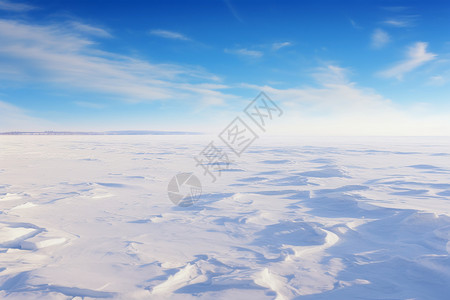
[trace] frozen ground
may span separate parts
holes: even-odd
[[[0,136],[0,299],[77,299],[86,298],[153,299],[411,299],[448,299],[450,292],[450,138],[301,138],[281,140],[263,136],[214,183],[202,175],[192,158],[208,144],[211,138],[202,136]],[[203,184],[203,197],[195,206],[184,208],[174,206],[167,197],[167,184],[175,173],[195,171]]]

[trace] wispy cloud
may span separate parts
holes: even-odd
[[[98,48],[98,44],[89,37],[63,24],[48,26],[31,24],[9,20],[0,20],[0,38],[2,42],[0,48],[0,76],[5,71],[14,73],[30,80],[42,82],[64,88],[74,88],[92,91],[128,102],[133,102],[170,99],[177,100],[189,100],[212,104],[219,104],[228,99],[236,97],[222,92],[228,86],[215,84],[219,78],[215,75],[209,73],[199,67],[163,64],[152,64],[146,61],[105,51]],[[9,61],[15,61],[14,65],[4,65]]]
[[[101,28],[92,26],[90,25],[77,22],[73,21],[75,22],[70,22],[70,24],[74,29],[83,33],[95,36],[102,37],[106,37],[108,38],[113,36],[107,31]]]
[[[245,48],[240,48],[242,49],[224,49],[225,53],[235,54],[236,55],[253,58],[259,58],[263,56],[263,52],[255,50],[249,50]]]
[[[450,82],[450,71],[446,73],[448,74],[437,75],[431,76],[427,82],[427,85],[434,86],[442,86]]]
[[[272,50],[276,51],[282,48],[287,47],[292,45],[292,43],[287,41],[288,42],[273,43],[272,46]]]
[[[232,4],[230,0],[224,0],[225,3],[231,13],[239,22],[244,23],[242,18],[240,16],[235,8]]]
[[[23,3],[19,3],[13,2],[6,0],[0,0],[0,10],[10,11],[15,12],[24,12],[29,11],[35,9],[35,7],[31,5]]]
[[[349,19],[350,23],[352,26],[353,27],[356,29],[360,30],[364,28],[357,23],[357,22],[352,19]]]
[[[375,29],[371,37],[371,43],[373,48],[379,49],[383,47],[390,42],[390,38],[389,34],[385,31],[381,29],[377,28],[379,29]]]
[[[6,102],[0,100],[0,131],[16,131],[20,130],[27,131],[31,131],[48,130],[52,128],[54,124],[45,120],[31,116],[24,110],[18,107]]]
[[[319,135],[446,135],[450,134],[450,122],[445,114],[424,114],[420,107],[420,104],[414,105],[410,103],[408,108],[398,106],[372,89],[359,86],[345,75],[351,73],[347,69],[334,65],[326,65],[312,72],[317,82],[317,86],[305,86],[294,88],[281,89],[270,86],[246,85],[247,87],[264,91],[285,108],[286,115],[276,125],[276,131],[286,134]]]
[[[349,70],[338,66],[333,64],[325,64],[327,65],[316,68],[315,71],[311,72],[312,76],[320,85],[324,86],[340,84],[342,85],[349,84],[348,75],[350,72]]]
[[[382,24],[393,27],[411,27],[415,26],[418,16],[414,15],[406,15],[404,16],[400,16],[392,18],[387,19],[382,22]]]
[[[400,80],[403,78],[404,74],[408,73],[430,61],[436,58],[438,56],[435,54],[427,51],[428,43],[424,42],[416,42],[414,45],[410,46],[407,53],[407,57],[405,60],[398,63],[392,67],[386,70],[379,72],[379,76],[380,75],[387,78],[396,78]]]
[[[150,34],[164,38],[178,40],[182,40],[187,41],[191,39],[182,34],[177,32],[166,30],[159,29],[155,29],[150,31]]]
[[[396,27],[409,27],[410,25],[409,23],[401,20],[392,19],[388,19],[388,20],[383,21],[384,24]]]

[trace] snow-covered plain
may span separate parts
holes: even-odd
[[[74,298],[165,299],[448,299],[450,292],[450,138],[276,138],[265,136],[258,140],[214,183],[197,168],[193,159],[213,138],[205,136],[0,136],[0,299],[70,299]],[[196,205],[185,208],[174,206],[167,196],[167,184],[176,173],[195,171],[203,186],[203,196]]]

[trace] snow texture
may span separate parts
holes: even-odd
[[[262,137],[212,183],[210,177],[204,175],[193,159],[215,137],[197,136],[0,136],[0,298],[8,299],[280,299],[446,299],[450,293],[450,143],[448,138],[285,138]],[[174,206],[167,196],[167,184],[174,175],[181,172],[194,172],[202,182],[203,196],[193,207]]]

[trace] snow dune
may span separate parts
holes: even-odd
[[[0,299],[95,299],[102,298],[127,299],[447,299],[450,290],[450,139],[440,138],[284,138],[262,137],[213,183],[192,160],[213,138],[205,136],[0,136]],[[194,171],[203,184],[203,196],[195,206],[175,207],[167,195],[167,184],[176,173]]]

